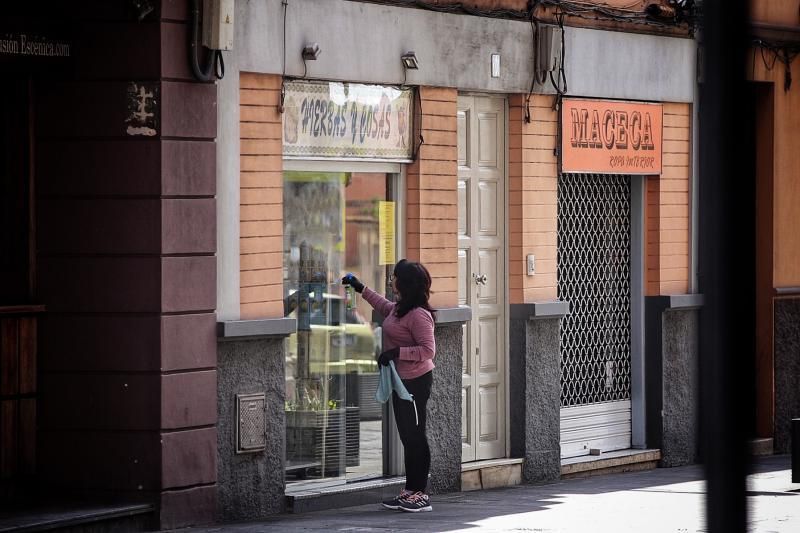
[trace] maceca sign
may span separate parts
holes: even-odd
[[[660,174],[662,165],[662,106],[658,104],[629,103],[625,102],[564,99],[562,109],[562,172],[574,173],[639,174]]]

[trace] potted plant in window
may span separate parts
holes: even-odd
[[[313,475],[335,476],[344,475],[346,447],[346,410],[339,400],[332,399],[325,402],[320,399],[318,394],[313,391],[305,390],[301,397],[302,401],[287,401],[285,406],[286,426],[286,470],[302,478],[309,473]]]

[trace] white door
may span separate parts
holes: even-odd
[[[462,384],[462,462],[504,457],[506,452],[505,347],[506,318],[505,313],[506,278],[505,265],[505,175],[506,157],[505,134],[505,100],[501,97],[479,96],[458,96],[458,156],[459,304],[471,306],[473,319],[464,326],[464,353]]]

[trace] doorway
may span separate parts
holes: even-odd
[[[0,128],[0,376],[0,475],[0,507],[7,503],[13,507],[31,495],[36,468],[37,354],[37,315],[41,313],[42,306],[33,305],[35,297],[35,263],[34,186],[32,156],[33,148],[31,82],[26,79],[13,79],[0,86],[0,106],[3,118]]]
[[[589,454],[596,450],[603,452],[630,448],[632,432],[632,308],[633,298],[632,277],[632,178],[625,175],[565,174],[558,177],[558,229],[557,262],[558,298],[569,302],[570,311],[561,322],[562,375],[561,380],[561,457],[565,458]]]
[[[464,336],[462,376],[462,462],[499,458],[506,456],[506,342],[507,322],[506,309],[507,279],[505,250],[506,204],[506,102],[504,97],[460,95],[458,99],[458,226],[459,304],[472,308],[472,319],[464,325]]]

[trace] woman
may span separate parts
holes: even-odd
[[[404,447],[406,478],[405,489],[396,497],[383,502],[383,507],[411,512],[431,511],[430,497],[425,493],[430,467],[430,451],[425,431],[426,421],[426,405],[431,392],[433,363],[435,352],[433,309],[429,305],[431,278],[426,268],[422,264],[402,259],[395,265],[391,283],[398,302],[392,302],[363,285],[355,276],[349,274],[342,279],[342,283],[353,287],[371,306],[385,317],[382,325],[385,350],[378,357],[379,364],[388,365],[390,361],[394,361],[396,369],[406,388],[414,396],[414,402],[401,401],[393,391],[392,403],[399,434]]]

